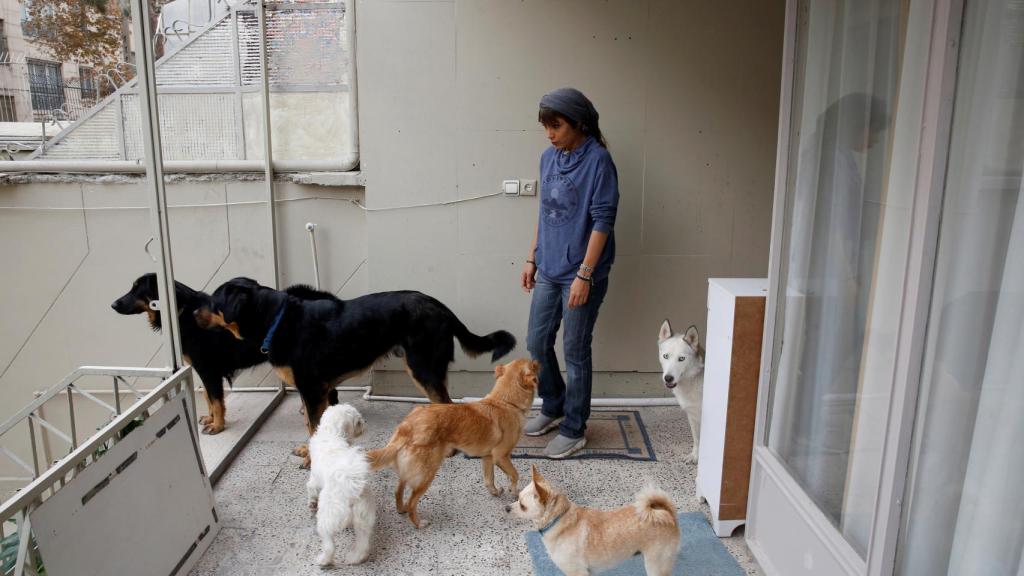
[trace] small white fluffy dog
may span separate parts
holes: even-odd
[[[669,321],[665,320],[661,325],[658,338],[659,360],[662,368],[664,385],[671,390],[687,416],[693,440],[692,452],[685,458],[687,462],[696,463],[698,459],[704,373],[704,350],[699,341],[699,335],[696,326],[691,326],[682,334],[673,333]]]
[[[310,476],[307,486],[309,507],[316,512],[317,530],[322,542],[322,551],[316,560],[320,566],[333,564],[335,552],[334,536],[351,524],[355,533],[355,541],[345,558],[345,564],[359,564],[366,560],[370,551],[370,541],[376,521],[375,501],[369,480],[370,467],[362,448],[349,445],[349,439],[359,436],[363,432],[364,422],[359,412],[348,403],[327,407],[322,416],[318,427],[308,444],[311,461]]]

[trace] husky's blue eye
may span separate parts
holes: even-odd
[[[678,361],[681,362],[685,361],[685,357],[680,357],[679,356]]]
[[[667,353],[663,355],[664,360],[669,358],[669,356]]]

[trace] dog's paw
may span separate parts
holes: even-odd
[[[697,464],[698,460],[698,456],[696,452],[691,452],[691,453],[687,455],[684,459],[685,462],[691,464]]]
[[[496,497],[500,497],[504,492],[504,488],[496,487],[488,487],[488,490],[492,496]]]
[[[221,433],[225,428],[225,424],[217,424],[212,421],[210,421],[203,426],[202,431],[203,434],[211,435],[215,435]]]
[[[309,455],[308,446],[307,444],[302,444],[292,449],[292,454],[296,456],[304,458],[308,458]]]
[[[307,455],[303,460],[299,467],[300,469],[309,470],[311,467],[311,461],[310,459]]]
[[[418,529],[423,529],[431,525],[429,521],[424,519],[420,519],[418,522],[414,523],[414,526]]]
[[[333,564],[333,556],[322,552],[323,553],[319,554],[316,560],[317,564],[322,567],[329,566]]]
[[[200,416],[198,419],[199,424],[205,425],[211,423],[213,420],[212,416],[206,415],[204,416]]]
[[[345,556],[344,563],[348,565],[353,565],[360,564],[366,561],[368,557],[368,553],[360,553],[357,551],[351,551]]]

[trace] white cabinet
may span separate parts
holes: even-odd
[[[713,529],[719,537],[729,536],[735,528],[745,523],[757,398],[767,287],[767,279],[735,279],[709,278],[705,367],[697,481],[697,496],[707,501],[711,511]]]

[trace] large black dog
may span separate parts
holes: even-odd
[[[240,370],[258,365],[267,361],[267,356],[260,352],[259,341],[239,340],[226,330],[203,330],[197,324],[194,314],[196,310],[209,304],[210,296],[203,292],[195,290],[180,282],[174,282],[180,329],[180,340],[185,361],[191,365],[202,381],[205,389],[209,416],[203,416],[200,420],[204,434],[217,434],[225,428],[224,379],[230,384]],[[161,330],[161,312],[151,308],[150,303],[159,299],[155,273],[147,273],[136,279],[129,291],[111,304],[112,308],[120,314],[129,315],[146,313],[153,331]],[[302,286],[295,286],[287,290],[296,297],[310,299],[334,299],[333,295]],[[331,394],[330,403],[337,403],[337,391]]]
[[[458,339],[464,351],[473,356],[491,351],[494,362],[515,348],[515,337],[506,331],[497,331],[482,337],[471,333],[452,311],[436,299],[416,291],[381,292],[352,299],[303,300],[287,293],[263,286],[248,278],[235,278],[222,285],[213,293],[210,305],[195,312],[199,327],[223,327],[243,341],[258,343],[268,354],[269,360],[283,380],[297,388],[305,406],[309,433],[315,431],[321,415],[328,403],[328,394],[338,382],[370,368],[375,361],[394,350],[403,356],[412,379],[432,402],[451,402],[446,385],[448,365],[454,360],[454,339]]]

